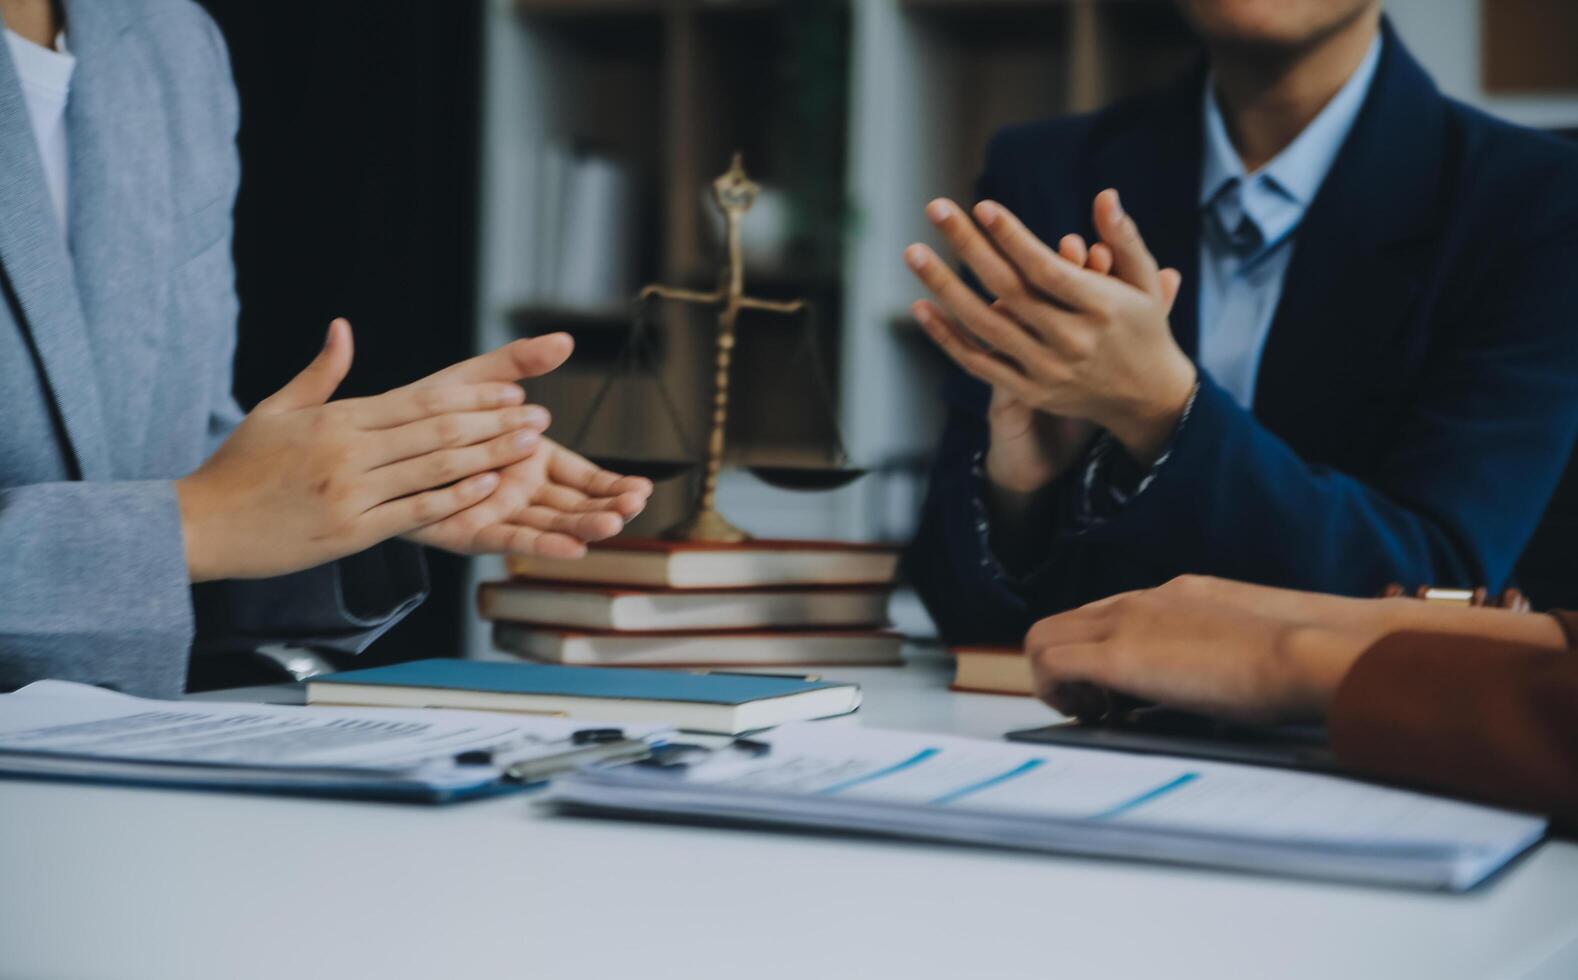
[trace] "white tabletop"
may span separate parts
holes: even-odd
[[[1578,977],[1578,844],[1549,842],[1495,881],[1469,895],[1450,896],[929,845],[547,816],[525,795],[444,807],[341,802],[0,781],[0,978],[424,977],[949,978],[1081,976],[1096,970],[1109,977]],[[859,724],[989,736],[1056,719],[1029,699],[948,693],[941,658],[922,653],[905,669],[829,671],[866,687]]]

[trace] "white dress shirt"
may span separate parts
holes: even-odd
[[[64,33],[58,36],[55,49],[43,47],[7,29],[4,36],[25,97],[37,144],[51,201],[63,234],[67,226],[69,183],[69,148],[65,115],[75,63],[75,57],[67,50]]]

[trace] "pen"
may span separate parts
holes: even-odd
[[[617,741],[595,743],[551,754],[523,760],[506,766],[501,777],[508,781],[524,783],[539,782],[553,775],[596,763],[635,762],[648,758],[652,753],[652,747],[643,740],[624,739]]]
[[[693,670],[693,674],[716,676],[749,677],[771,678],[793,680],[805,682],[817,682],[823,679],[821,675],[803,675],[779,673],[715,670],[705,669]]]

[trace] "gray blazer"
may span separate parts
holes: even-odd
[[[53,213],[22,91],[5,45],[0,44],[0,691],[44,677],[88,681],[139,694],[171,696],[182,690],[189,654],[233,651],[279,641],[357,652],[421,601],[427,581],[418,549],[397,542],[330,565],[275,579],[193,586],[188,581],[173,479],[189,473],[220,444],[242,415],[231,394],[237,311],[231,250],[232,210],[240,176],[235,144],[239,110],[223,40],[205,13],[188,0],[67,0],[68,37],[77,61],[67,112],[70,165],[69,242]]]

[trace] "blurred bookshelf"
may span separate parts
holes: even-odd
[[[941,419],[939,358],[913,331],[897,327],[917,291],[899,257],[909,241],[934,241],[921,209],[938,194],[968,199],[990,133],[1007,124],[1089,109],[1173,75],[1198,55],[1195,43],[1168,0],[489,0],[485,40],[479,345],[561,327],[576,335],[584,355],[528,389],[555,413],[555,433],[568,439],[612,361],[631,290],[650,280],[708,289],[715,285],[721,245],[702,194],[738,148],[748,170],[768,191],[745,220],[747,291],[777,298],[808,296],[818,307],[817,337],[849,452],[874,475],[843,490],[796,501],[739,475],[724,491],[737,509],[792,514],[804,533],[888,539],[907,535]],[[814,457],[827,427],[808,406],[815,393],[788,369],[803,339],[799,322],[742,316],[735,378],[740,426],[757,436],[743,451],[754,464]],[[659,370],[696,439],[706,414],[714,320],[704,313],[661,310]],[[654,384],[621,381],[582,450],[605,454],[619,441],[661,457],[683,453],[655,402]],[[582,168],[589,159],[615,162],[623,235],[609,228],[578,241],[573,216],[610,212],[572,190],[554,193],[553,170],[566,155]],[[570,303],[555,284],[586,263],[573,257],[616,254],[620,273]],[[679,513],[687,490],[682,479],[664,487],[634,531],[654,531]]]

